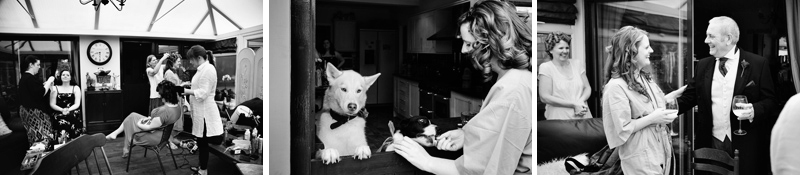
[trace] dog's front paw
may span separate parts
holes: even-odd
[[[358,159],[361,160],[370,158],[371,154],[371,151],[368,145],[364,145],[356,148],[353,156]]]
[[[327,165],[327,164],[338,163],[336,162],[340,161],[340,155],[338,151],[338,150],[330,148],[322,150],[319,151],[319,156],[323,161],[323,163]]]

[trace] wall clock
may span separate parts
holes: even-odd
[[[87,55],[89,59],[93,64],[98,65],[103,65],[109,62],[110,59],[112,55],[112,50],[110,46],[106,41],[102,40],[95,40],[88,45],[87,51]]]

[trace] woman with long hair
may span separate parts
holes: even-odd
[[[318,55],[320,58],[333,63],[338,68],[339,68],[343,65],[345,60],[344,59],[341,54],[337,51],[335,49],[332,45],[330,40],[329,39],[325,39],[321,44]],[[337,62],[332,62],[334,60]]]
[[[27,66],[21,74],[18,87],[18,99],[20,103],[19,113],[27,132],[29,146],[41,141],[49,141],[54,139],[50,115],[48,113],[51,109],[46,105],[48,104],[47,97],[48,90],[52,87],[56,77],[50,77],[44,82],[35,76],[39,71],[41,67],[41,62],[37,56],[29,55],[23,60],[22,65]]]
[[[436,138],[436,147],[441,150],[455,151],[463,148],[463,155],[455,160],[432,157],[415,141],[407,137],[394,142],[397,153],[405,158],[415,166],[425,171],[436,174],[530,174],[532,163],[532,128],[533,86],[530,58],[532,33],[529,25],[525,24],[516,14],[513,5],[507,2],[493,1],[479,1],[467,12],[459,18],[460,36],[463,41],[462,52],[467,54],[472,58],[473,66],[484,73],[487,79],[498,77],[487,95],[479,112],[461,129],[449,131]]]
[[[219,110],[214,100],[214,98],[217,82],[217,73],[214,64],[214,58],[211,51],[206,50],[201,46],[195,45],[188,50],[186,55],[192,65],[196,67],[197,71],[191,81],[191,88],[183,90],[183,94],[190,95],[189,102],[192,108],[192,134],[198,138],[199,151],[200,155],[200,167],[197,169],[198,173],[203,175],[207,174],[208,154],[209,148],[207,143],[217,144],[221,144],[223,140],[224,129]]]
[[[81,89],[71,76],[71,72],[67,69],[63,69],[58,71],[59,79],[55,81],[55,86],[52,87],[50,95],[49,106],[55,111],[53,123],[56,138],[66,137],[68,140],[61,140],[65,142],[76,138],[86,132],[83,124],[82,117],[80,108],[82,96]],[[67,134],[63,136],[62,134]]]
[[[672,144],[667,125],[677,118],[677,110],[671,111],[666,111],[665,95],[656,83],[651,79],[650,74],[645,68],[651,65],[649,57],[653,50],[650,46],[649,39],[646,31],[630,26],[624,26],[611,38],[611,45],[607,50],[610,56],[605,75],[608,79],[603,91],[602,102],[604,131],[610,148],[618,148],[621,161],[621,168],[625,174],[669,174],[672,161]]]
[[[150,98],[148,112],[155,108],[163,105],[162,101],[160,96],[156,90],[158,83],[164,80],[163,66],[163,62],[169,57],[169,54],[164,54],[161,59],[157,59],[155,55],[149,55],[147,58],[147,65],[146,72],[150,86]]]

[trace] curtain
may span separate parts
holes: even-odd
[[[800,92],[800,66],[798,62],[798,54],[800,54],[800,37],[796,31],[800,31],[800,2],[793,0],[786,0],[787,22],[788,31],[789,62],[791,65],[792,75],[795,88]]]

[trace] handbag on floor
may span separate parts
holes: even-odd
[[[570,175],[622,175],[621,163],[618,151],[616,149],[612,149],[607,145],[591,156],[587,165],[580,165],[574,161],[571,161],[578,166],[574,167],[567,165],[567,170]]]

